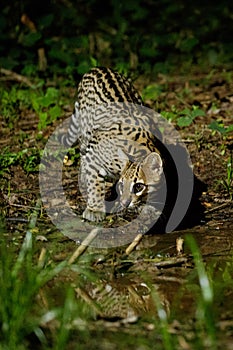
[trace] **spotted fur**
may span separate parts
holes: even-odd
[[[105,177],[109,176],[119,181],[120,195],[119,201],[123,207],[133,207],[140,201],[140,197],[151,191],[160,180],[163,168],[162,161],[156,146],[156,139],[154,135],[158,132],[154,118],[154,114],[145,113],[141,98],[128,79],[108,68],[94,68],[84,75],[78,87],[78,97],[67,135],[62,136],[62,143],[70,147],[78,140],[81,154],[80,186],[87,192],[87,206],[82,217],[90,221],[100,221],[104,219],[106,213],[105,198]]]

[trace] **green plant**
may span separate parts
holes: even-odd
[[[175,106],[172,106],[171,111],[169,111],[161,112],[161,115],[165,118],[172,121],[176,121],[177,125],[180,127],[186,127],[190,125],[194,120],[197,117],[206,115],[205,114],[205,112],[197,107],[198,106],[193,105],[191,110],[187,108],[184,109],[178,112]]]
[[[1,113],[7,123],[7,126],[11,128],[13,127],[14,123],[25,109],[33,109],[37,114],[39,118],[38,129],[41,130],[45,128],[49,124],[62,114],[62,107],[63,101],[60,95],[60,90],[53,87],[48,87],[44,93],[41,89],[36,90],[32,89],[23,89],[13,86],[9,91],[2,89],[0,90],[1,100],[2,100],[1,107]]]
[[[177,106],[172,105],[169,111],[162,111],[161,114],[163,117],[169,121],[175,121],[177,118],[178,113],[179,113],[176,107]]]
[[[186,235],[186,241],[191,251],[193,257],[198,279],[200,288],[200,296],[197,297],[197,304],[196,313],[197,325],[197,329],[199,336],[205,331],[205,336],[202,335],[200,339],[196,339],[197,345],[200,341],[199,347],[203,347],[207,344],[213,350],[217,348],[216,343],[216,333],[214,309],[214,301],[215,303],[214,294],[214,290],[211,276],[205,267],[200,251],[197,244],[195,240],[191,235]]]
[[[232,200],[233,196],[233,158],[232,153],[228,159],[227,164],[227,174],[226,179],[222,179],[220,182],[220,183],[224,188],[227,192],[229,196],[230,200]]]
[[[59,90],[55,88],[51,87],[48,87],[45,93],[38,96],[37,92],[31,91],[31,100],[32,106],[36,113],[38,114],[39,118],[38,128],[40,132],[45,127],[52,122],[62,114],[60,95]]]
[[[66,162],[65,160],[65,164],[68,165],[77,164],[77,162],[78,162],[80,158],[80,154],[78,150],[75,148],[70,148],[66,156],[67,160]]]
[[[0,155],[0,160],[1,166],[0,175],[4,174],[4,173],[9,171],[11,166],[16,165],[20,165],[27,173],[37,171],[40,160],[41,152],[43,151],[34,148],[30,149],[24,149],[18,152],[10,152],[8,147],[4,148],[6,149],[3,149]]]
[[[13,128],[14,122],[19,119],[21,111],[24,109],[30,108],[31,106],[30,94],[27,89],[17,88],[19,87],[13,86],[10,90],[6,90],[3,86],[0,86],[0,90],[1,108],[0,113],[4,118],[4,120],[8,122],[7,123],[9,128]]]
[[[145,101],[147,99],[156,100],[161,93],[162,92],[162,88],[161,85],[156,84],[153,84],[146,86],[142,93],[142,97]]]
[[[87,334],[86,330],[82,330],[82,324],[94,314],[87,305],[75,297],[75,291],[74,286],[67,284],[64,291],[64,282],[61,287],[64,295],[64,302],[58,305],[52,301],[40,304],[38,296],[49,281],[51,284],[53,279],[63,273],[75,273],[78,278],[74,284],[78,286],[88,279],[96,279],[90,272],[88,267],[81,264],[71,264],[66,260],[56,263],[49,259],[45,249],[43,248],[38,259],[34,246],[33,233],[37,223],[37,218],[40,211],[41,201],[38,200],[34,209],[31,214],[29,224],[22,245],[18,252],[7,242],[5,228],[0,216],[0,301],[0,349],[20,349],[25,350],[31,348],[31,342],[33,342],[33,347],[39,344],[45,349],[49,349],[51,340],[53,344],[53,349],[64,349],[69,338],[70,332],[75,326],[75,321],[81,323],[81,337],[86,338]],[[49,324],[54,323],[55,327],[50,329]]]
[[[169,331],[169,317],[167,311],[161,301],[161,299],[156,289],[152,288],[152,291],[153,299],[155,303],[159,321],[158,324],[159,329],[160,327],[161,337],[162,335],[163,348],[166,350],[173,350],[175,347],[174,340],[172,341],[170,332]]]
[[[0,260],[0,297],[1,301],[0,306],[0,322],[1,328],[0,337],[1,343],[5,345],[7,349],[22,349],[26,337],[33,333],[43,341],[43,333],[39,325],[40,321],[38,316],[33,315],[34,304],[36,295],[41,287],[64,269],[65,263],[63,262],[58,264],[53,268],[48,267],[44,269],[41,265],[35,265],[33,261],[32,234],[28,229],[23,244],[16,259],[15,256],[6,249],[5,241],[1,239],[0,251],[1,249]]]
[[[231,4],[226,0],[214,6],[205,3],[200,3],[197,10],[196,4],[189,1],[181,3],[175,3],[170,0],[163,2],[155,2],[147,0],[143,3],[138,0],[123,2],[109,1],[102,12],[100,0],[93,0],[84,5],[73,0],[58,3],[50,2],[47,8],[42,10],[38,5],[33,7],[30,1],[26,0],[22,3],[16,2],[10,7],[7,1],[3,0],[0,18],[0,38],[2,43],[0,47],[0,65],[20,72],[32,76],[38,73],[38,47],[45,47],[48,64],[46,72],[51,76],[63,75],[72,79],[73,74],[83,72],[89,64],[90,58],[94,55],[102,65],[129,64],[130,68],[137,66],[144,71],[167,71],[179,68],[180,64],[191,67],[192,63],[205,61],[211,67],[215,67],[223,62],[232,62],[232,51]],[[15,13],[24,14],[30,14],[37,30],[30,30],[27,25],[20,24],[20,16],[14,16]],[[154,13],[159,17],[160,21],[154,21]],[[202,20],[208,12],[206,22]],[[130,60],[130,56],[136,58]],[[86,28],[89,28],[88,35]]]
[[[205,112],[197,107],[198,106],[193,105],[191,110],[187,108],[181,111],[180,113],[180,117],[178,117],[177,121],[177,125],[180,127],[184,127],[188,126],[193,122],[196,117],[205,116]]]
[[[212,130],[212,134],[215,135],[217,131],[218,132],[223,136],[228,136],[226,135],[233,131],[233,124],[229,125],[230,126],[225,126],[222,120],[214,120],[214,121],[210,123],[208,127]]]

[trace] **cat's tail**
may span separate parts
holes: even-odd
[[[75,102],[75,106],[74,111],[71,117],[70,118],[69,126],[67,132],[62,134],[58,135],[58,141],[63,145],[66,147],[71,147],[76,143],[79,138],[80,133],[79,128],[79,106],[78,102]]]

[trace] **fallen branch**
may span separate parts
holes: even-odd
[[[133,251],[140,242],[143,236],[144,235],[140,233],[140,234],[137,235],[133,241],[126,249],[125,253],[128,255]]]
[[[96,237],[100,231],[100,229],[98,228],[94,228],[82,243],[75,251],[71,257],[70,258],[68,262],[68,264],[73,264],[76,259],[83,254],[86,249],[87,249],[89,245]]]
[[[24,76],[7,69],[3,68],[0,68],[0,73],[6,76],[7,77],[0,77],[0,80],[11,80],[26,84],[28,86],[32,88],[34,87],[33,83],[26,77]]]
[[[222,209],[232,204],[232,202],[233,201],[229,200],[224,203],[213,208],[205,210],[205,212],[203,213],[207,214],[211,213],[215,211],[219,211],[217,210]]]

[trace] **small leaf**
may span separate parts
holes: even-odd
[[[212,121],[210,125],[209,123],[209,127],[211,130],[220,132],[221,134],[225,134],[226,130],[226,129],[222,123],[220,124],[219,122],[215,121],[213,121],[213,123]]]
[[[143,91],[143,99],[149,99],[154,100],[158,98],[158,97],[161,93],[161,87],[155,84],[151,85],[148,85]]]
[[[161,114],[163,117],[169,121],[172,121],[176,119],[177,115],[177,114],[171,111],[162,111]]]
[[[23,40],[23,44],[26,46],[30,47],[32,46],[41,39],[41,33],[37,32],[30,32],[30,33],[24,36]]]
[[[87,61],[82,61],[77,67],[77,72],[80,74],[84,74],[91,68],[91,64]]]
[[[54,106],[49,109],[49,113],[51,121],[55,120],[56,118],[60,116],[62,112],[60,107],[57,105]]]
[[[48,98],[50,98],[51,102],[55,102],[58,99],[59,95],[59,90],[55,88],[51,87],[49,87],[46,92],[45,96]]]
[[[226,128],[226,133],[231,132],[233,131],[233,124],[229,126]]]
[[[38,127],[39,131],[46,127],[47,123],[48,116],[47,112],[40,112],[39,115],[39,120]]]
[[[188,116],[183,116],[185,117],[179,117],[177,121],[177,125],[180,127],[184,127],[188,126],[193,122],[193,118]]]
[[[203,110],[199,109],[194,109],[191,114],[192,114],[193,119],[194,118],[202,116],[205,116],[205,112]]]
[[[191,109],[186,108],[179,113],[183,115],[190,116],[191,118],[192,114],[193,113],[189,110]]]

